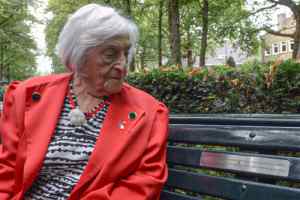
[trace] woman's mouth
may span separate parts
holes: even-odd
[[[122,76],[111,76],[113,77],[109,77],[108,79],[121,80],[122,78]]]

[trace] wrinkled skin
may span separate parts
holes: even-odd
[[[126,65],[129,46],[129,42],[128,37],[119,37],[103,43],[99,46],[90,49],[86,52],[85,59],[82,66],[75,72],[74,89],[83,110],[87,110],[83,107],[91,107],[83,104],[97,104],[92,102],[88,96],[96,98],[101,98],[106,95],[109,95],[120,92],[122,85],[127,74],[127,69]]]

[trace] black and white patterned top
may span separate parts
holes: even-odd
[[[88,161],[90,155],[93,150],[101,129],[103,121],[109,106],[109,100],[104,104],[103,108],[98,111],[94,116],[88,119],[86,123],[81,126],[75,126],[70,123],[69,114],[72,108],[69,99],[68,94],[64,101],[64,105],[54,134],[48,147],[48,150],[42,167],[37,178],[29,190],[25,193],[25,200],[66,200],[71,192],[71,191],[78,181]],[[73,94],[73,98],[75,98]]]

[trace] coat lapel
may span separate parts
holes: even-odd
[[[27,190],[30,186],[37,175],[42,165],[44,157],[47,152],[48,145],[54,132],[61,110],[64,100],[65,95],[67,90],[69,81],[71,77],[70,75],[63,78],[53,82],[41,84],[37,86],[35,85],[32,87],[28,87],[26,93],[26,109],[24,122],[25,128],[25,136],[27,143],[27,157],[24,168],[24,189]],[[32,98],[33,93],[40,94],[40,99],[38,100]]]
[[[91,155],[88,163],[79,181],[76,185],[71,194],[69,199],[76,199],[76,195],[78,198],[78,193],[83,189],[84,185],[88,183],[101,173],[101,169],[106,165],[109,160],[120,155],[121,148],[127,148],[126,144],[130,141],[133,141],[134,139],[131,133],[135,128],[144,123],[144,119],[145,111],[142,109],[132,104],[127,100],[128,96],[123,88],[122,92],[111,97],[112,100],[101,129],[101,131],[96,143],[95,147]],[[129,115],[134,113],[135,116],[130,118]]]

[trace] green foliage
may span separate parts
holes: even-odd
[[[69,0],[66,1],[62,0],[49,0],[48,3],[48,11],[52,12],[53,13],[53,17],[48,23],[46,30],[47,53],[48,56],[52,58],[53,68],[54,69],[52,69],[54,73],[59,73],[65,71],[65,68],[61,63],[55,52],[56,45],[58,40],[59,34],[63,27],[66,21],[69,14],[73,12],[80,7],[91,2],[88,0],[81,0],[77,1]]]
[[[168,106],[172,113],[295,113],[300,112],[300,64],[290,60],[280,64],[272,63],[269,65],[261,65],[253,61],[252,68],[250,63],[240,67],[234,68],[226,66],[217,66],[213,68],[207,69],[182,70],[174,68],[155,69],[147,72],[131,74],[128,78],[128,82],[148,92],[163,102]]]
[[[160,0],[128,1],[106,0],[49,0],[48,10],[53,13],[53,17],[48,23],[46,31],[47,45],[47,54],[52,58],[52,62],[54,66],[54,72],[62,72],[64,68],[55,54],[55,48],[59,34],[69,14],[73,13],[77,9],[83,5],[90,3],[97,3],[110,5],[119,9],[121,13],[128,14],[128,6],[125,2],[130,2],[131,7],[130,16],[137,24],[140,32],[139,43],[135,60],[136,65],[142,68],[145,66],[157,66],[158,60],[158,34],[159,4]],[[250,52],[255,51],[257,46],[256,33],[252,28],[251,22],[247,20],[247,13],[244,9],[244,1],[236,0],[217,1],[209,0],[209,21],[208,50],[216,49],[214,48],[223,42],[224,38],[230,39],[243,48]],[[203,23],[201,9],[202,1],[194,0],[182,0],[179,5],[180,17],[180,28],[182,45],[181,49],[183,57],[186,58],[188,49],[192,52],[193,59],[200,54],[200,36]],[[167,6],[167,1],[163,1],[162,32],[162,53],[165,63],[171,60],[168,23]]]
[[[237,0],[226,0],[222,1],[209,1],[210,9],[210,28],[209,39],[214,41],[219,44],[223,44],[224,39],[228,39],[233,42],[237,45],[243,50],[251,54],[255,52],[258,48],[257,31],[252,21],[250,21],[248,16],[249,12],[245,9],[245,1]]]
[[[0,3],[0,79],[23,79],[28,77],[34,75],[36,71],[35,62],[35,54],[36,46],[30,32],[30,24],[35,20],[29,13],[26,0],[19,1],[15,0],[9,1],[5,1],[1,0]]]
[[[276,69],[276,74],[274,75],[274,79],[271,86],[271,90],[269,92],[271,96],[279,100],[280,100],[276,106],[274,107],[279,110],[283,110],[287,111],[294,112],[300,111],[300,64],[292,60],[288,60],[279,65]]]
[[[53,13],[53,17],[48,23],[46,29],[47,51],[47,55],[52,58],[52,62],[54,66],[53,70],[56,74],[65,70],[64,66],[63,66],[55,53],[55,48],[58,40],[59,34],[69,15],[74,12],[80,7],[89,3],[98,3],[104,5],[109,5],[114,7],[118,9],[123,15],[128,15],[127,5],[126,5],[125,1],[109,0],[111,1],[99,0],[79,0],[75,1],[71,0],[49,0],[48,9],[50,11]],[[154,2],[145,0],[144,3],[137,2],[139,1],[132,2],[131,11],[131,17],[136,21],[139,26],[140,32],[140,45],[137,50],[137,55],[138,61],[142,59],[154,64],[155,59],[156,61],[157,54],[155,50],[157,46],[156,41],[157,34],[154,30],[157,26],[154,19],[158,17],[156,6],[157,0]]]

